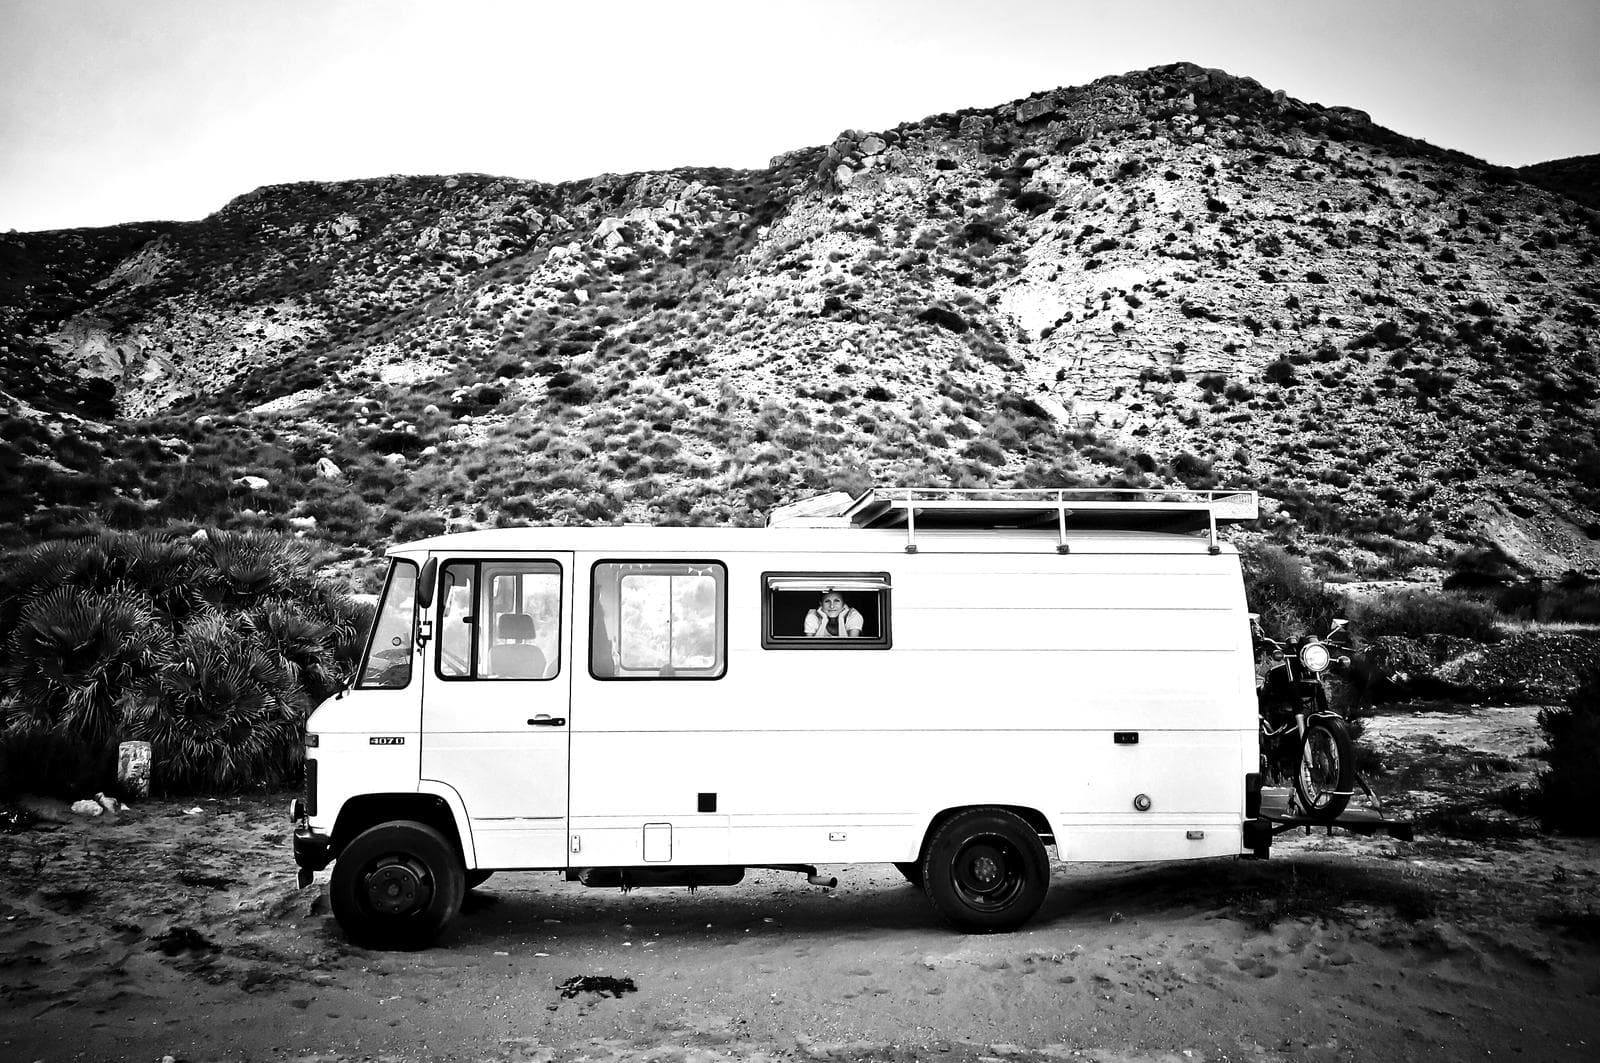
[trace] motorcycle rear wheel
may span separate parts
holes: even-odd
[[[1355,771],[1353,745],[1345,721],[1333,716],[1314,718],[1308,722],[1301,742],[1294,784],[1297,800],[1306,817],[1319,822],[1332,822],[1347,808],[1353,788]]]

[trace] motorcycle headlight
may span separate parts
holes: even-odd
[[[1330,661],[1330,655],[1325,645],[1319,642],[1313,642],[1305,645],[1300,651],[1299,658],[1303,667],[1315,673],[1321,673],[1329,667]]]

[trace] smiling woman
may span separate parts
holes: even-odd
[[[841,594],[830,590],[824,594],[818,607],[807,614],[805,627],[808,637],[856,637],[861,635],[864,621],[860,612],[847,606]]]

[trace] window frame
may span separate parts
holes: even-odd
[[[761,646],[763,650],[838,650],[867,651],[892,649],[892,577],[888,571],[788,570],[762,571],[760,578],[761,612]],[[882,584],[873,591],[878,601],[879,634],[874,637],[842,638],[818,638],[802,635],[777,635],[772,630],[774,618],[774,594],[781,589],[772,587],[772,580],[801,579],[826,585],[831,582],[874,581]]]
[[[658,557],[609,557],[597,559],[590,567],[588,605],[589,617],[586,659],[589,676],[598,682],[712,682],[724,679],[729,671],[728,637],[730,624],[729,595],[730,579],[726,562],[712,558]],[[720,665],[718,674],[626,675],[601,675],[594,671],[595,629],[598,612],[596,602],[598,583],[596,576],[599,568],[605,565],[679,566],[713,566],[719,571],[716,615],[720,629],[715,640],[716,650],[713,667]],[[617,638],[621,638],[621,615],[617,615]],[[619,595],[622,577],[617,580]]]
[[[437,579],[442,582],[445,569],[453,565],[472,565],[473,609],[468,661],[469,675],[452,675],[442,672],[445,596],[436,587],[433,615],[437,648],[433,655],[434,675],[442,681],[454,683],[507,682],[515,683],[550,682],[561,676],[563,669],[561,655],[564,627],[565,571],[560,561],[550,557],[456,557],[440,559]],[[557,578],[556,643],[556,668],[550,675],[537,677],[487,676],[477,674],[480,655],[480,616],[476,611],[481,605],[479,595],[484,593],[483,570],[484,565],[526,565],[545,564],[554,566]]]
[[[417,670],[409,658],[417,653],[417,610],[415,602],[421,567],[416,560],[401,557],[392,559],[378,602],[378,608],[374,615],[357,667],[351,690],[407,690],[415,678]],[[408,671],[406,683],[401,686],[391,686],[366,683],[364,673],[368,667],[385,606],[396,575],[402,566],[408,566],[412,569],[413,591],[413,600],[411,620],[411,644],[408,654]]]

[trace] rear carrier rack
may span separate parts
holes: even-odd
[[[1365,797],[1358,803],[1353,803],[1331,821],[1319,819],[1304,814],[1295,803],[1292,787],[1261,787],[1257,822],[1262,825],[1256,830],[1275,836],[1297,828],[1304,828],[1308,834],[1314,828],[1325,828],[1330,835],[1334,828],[1365,836],[1384,834],[1398,841],[1412,841],[1415,837],[1415,825],[1411,819],[1391,817],[1364,778],[1358,773],[1356,777],[1356,791]]]
[[[915,554],[917,528],[1012,529],[1054,528],[1057,532],[1057,552],[1068,553],[1067,528],[1206,535],[1211,554],[1220,551],[1216,530],[1220,524],[1256,520],[1260,513],[1257,492],[1174,489],[1113,489],[1107,488],[1033,489],[872,488],[846,503],[842,495],[802,502],[773,512],[768,526],[824,525],[906,529],[906,552]]]

